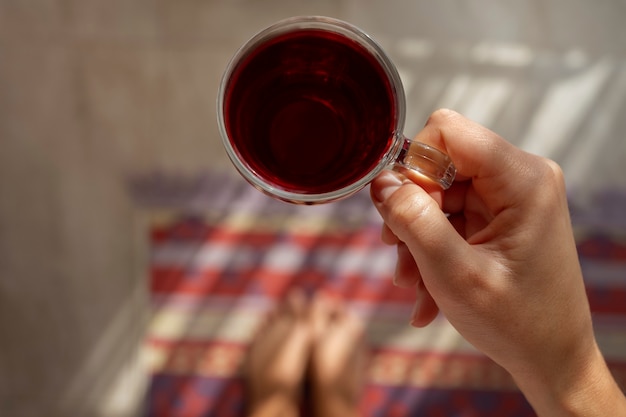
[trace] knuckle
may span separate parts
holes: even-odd
[[[531,165],[532,170],[525,179],[525,185],[519,194],[521,200],[525,207],[530,208],[527,215],[535,218],[527,224],[535,226],[528,228],[525,234],[528,239],[535,239],[544,234],[552,227],[550,219],[555,218],[552,216],[536,216],[537,213],[561,213],[563,214],[567,212],[567,191],[565,183],[564,173],[559,165],[554,161],[541,157],[537,157],[536,162]],[[531,243],[530,247],[535,247]]]
[[[541,172],[541,177],[538,179],[545,188],[550,191],[548,195],[560,196],[560,195],[565,193],[565,181],[564,174],[560,166],[555,162],[549,159],[543,158],[544,168]]]
[[[532,192],[538,196],[557,195],[565,193],[565,181],[563,172],[560,166],[555,162],[549,159],[542,157],[533,155],[530,163],[526,164],[524,178],[526,185],[527,191]]]
[[[447,119],[454,117],[458,114],[452,110],[445,108],[441,108],[436,110],[430,115],[426,124],[437,124],[441,123]]]
[[[421,211],[419,202],[411,195],[409,195],[405,192],[400,192],[393,196],[394,198],[390,199],[390,211],[391,219],[396,223],[405,223],[411,220],[416,215],[416,211]]]
[[[426,195],[423,195],[418,189],[418,185],[403,185],[388,201],[388,222],[394,230],[414,233],[419,228],[423,229],[428,222],[424,222],[423,219],[428,217],[430,212],[434,209],[435,202]]]
[[[552,180],[557,184],[560,186],[563,186],[565,182],[564,174],[562,169],[559,164],[558,165],[555,161],[548,159],[546,159],[546,163],[551,172]]]

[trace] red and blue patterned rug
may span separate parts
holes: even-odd
[[[395,250],[380,243],[381,222],[365,191],[338,203],[309,207],[294,206],[269,199],[237,178],[224,174],[214,174],[190,181],[155,178],[137,185],[135,192],[142,204],[154,211],[150,237],[150,289],[153,312],[144,347],[144,356],[149,362],[152,375],[146,402],[146,415],[157,417],[241,416],[245,401],[239,368],[259,319],[294,285],[312,293],[320,288],[338,295],[367,322],[367,340],[372,351],[361,408],[363,416],[527,417],[536,415],[504,370],[473,348],[441,316],[425,329],[413,329],[408,322],[413,302],[413,292],[393,287],[391,279],[395,263]],[[626,210],[625,192],[601,194],[604,204],[571,208],[598,341],[618,381],[626,387]]]

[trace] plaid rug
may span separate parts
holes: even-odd
[[[423,330],[410,327],[408,322],[414,299],[413,292],[393,287],[391,278],[396,260],[395,248],[380,243],[381,221],[365,191],[341,202],[311,207],[294,206],[270,199],[232,175],[214,173],[191,179],[154,176],[135,183],[134,192],[141,204],[155,211],[150,233],[150,289],[153,312],[143,352],[153,374],[146,402],[146,416],[241,416],[246,401],[239,370],[253,333],[261,317],[280,300],[291,287],[300,287],[311,293],[321,288],[340,297],[367,322],[367,340],[372,352],[361,408],[363,416],[498,416],[523,417],[535,415],[506,372],[467,343],[441,316]],[[625,219],[626,193],[602,194],[605,205],[571,207],[598,341],[618,381],[626,387],[626,223]]]

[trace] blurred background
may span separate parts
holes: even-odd
[[[601,229],[624,241],[626,221],[626,3],[622,0],[530,0],[526,1],[472,0],[417,1],[401,0],[269,0],[0,0],[0,415],[7,417],[38,416],[140,416],[147,383],[137,356],[150,315],[147,279],[148,246],[145,204],[136,196],[136,178],[193,178],[219,170],[233,173],[222,149],[215,118],[215,99],[222,71],[239,45],[259,30],[277,20],[293,15],[314,14],[333,16],[360,26],[385,48],[401,73],[408,100],[406,136],[415,135],[432,110],[448,106],[487,126],[526,150],[556,159],[564,168],[574,214],[583,213],[582,227]]]

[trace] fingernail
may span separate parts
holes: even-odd
[[[380,202],[384,201],[388,198],[402,185],[402,181],[391,171],[386,171],[380,174],[376,180],[376,184],[373,190],[373,195],[376,200]]]
[[[416,292],[416,298],[411,315],[411,319],[410,324],[413,327],[422,327],[422,325],[419,319],[419,314],[424,296],[423,292],[419,290],[419,286]]]

